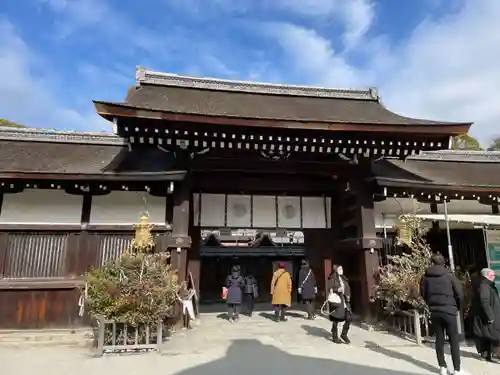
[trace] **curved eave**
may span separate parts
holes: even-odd
[[[126,173],[108,173],[92,174],[70,173],[46,172],[29,172],[7,171],[2,171],[0,174],[0,179],[13,180],[42,180],[65,181],[122,181],[127,182],[142,181],[146,182],[163,181],[182,181],[187,174],[187,171],[150,172]]]
[[[434,135],[453,136],[467,133],[472,123],[452,123],[446,122],[418,123],[414,119],[412,124],[370,123],[364,123],[347,121],[335,123],[313,119],[288,120],[267,118],[254,118],[231,116],[221,116],[193,114],[142,108],[122,103],[114,103],[94,100],[93,102],[97,113],[110,122],[115,118],[140,118],[144,119],[168,121],[202,123],[206,124],[265,127],[292,129],[301,129],[325,131],[340,131],[385,132],[406,133],[426,135]]]
[[[496,185],[480,185],[462,184],[458,183],[452,184],[437,183],[432,181],[423,181],[404,179],[400,179],[381,177],[374,177],[373,180],[381,187],[406,188],[414,191],[417,190],[433,191],[431,190],[448,191],[456,191],[481,193],[500,192],[500,186]]]

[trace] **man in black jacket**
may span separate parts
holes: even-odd
[[[444,354],[445,334],[447,334],[449,339],[454,370],[454,374],[461,374],[465,373],[461,370],[458,323],[458,315],[460,310],[463,305],[463,289],[460,283],[452,273],[445,266],[445,258],[441,255],[434,255],[432,258],[432,266],[427,269],[425,274],[421,281],[420,287],[422,296],[429,308],[436,337],[435,349],[441,374],[448,374],[447,366]]]

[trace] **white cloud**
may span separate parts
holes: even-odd
[[[460,121],[474,121],[475,125],[472,129],[472,134],[477,136],[483,141],[488,141],[489,136],[500,133],[498,125],[500,121],[500,68],[500,2],[496,0],[467,0],[457,13],[434,21],[428,20],[423,22],[414,32],[404,47],[396,51],[398,58],[398,66],[388,81],[380,84],[387,102],[392,107],[413,115]]]
[[[169,45],[182,42],[177,38],[176,40],[165,35],[161,36],[136,23],[129,17],[125,13],[111,7],[106,0],[39,0],[43,6],[45,5],[58,16],[57,21],[58,37],[62,39],[66,38],[84,30],[94,32],[99,36],[98,43],[102,46],[105,40],[109,40],[111,44],[120,48],[124,46],[135,48],[148,52],[160,54],[164,53]]]
[[[406,115],[453,121],[475,121],[471,133],[485,143],[493,135],[500,135],[500,89],[500,0],[463,0],[463,5],[456,12],[437,19],[426,19],[414,30],[408,39],[392,46],[385,37],[370,39],[366,37],[357,46],[358,52],[367,55],[363,69],[357,69],[350,64],[345,51],[336,52],[332,48],[330,42],[312,30],[287,25],[274,35],[283,47],[293,58],[295,67],[317,77],[313,82],[331,86],[353,86],[378,84],[385,104],[392,109]]]
[[[341,53],[338,53],[334,50],[330,41],[323,38],[314,30],[289,24],[273,24],[268,26],[268,30],[271,35],[275,37],[282,48],[289,57],[288,61],[292,62],[295,72],[305,78],[311,84],[328,86],[334,84],[340,87],[353,86],[363,86],[362,74],[355,68],[349,65],[343,57]]]
[[[0,117],[35,127],[100,131],[104,127],[110,127],[94,113],[80,113],[73,109],[63,106],[52,90],[53,84],[48,76],[38,75],[33,71],[39,71],[41,60],[31,53],[24,41],[19,37],[11,23],[0,17],[0,69],[2,76],[0,83]]]
[[[385,104],[393,110],[405,115],[455,121],[475,121],[472,134],[484,141],[500,132],[496,125],[500,118],[500,68],[500,0],[453,0],[452,12],[437,19],[434,14],[424,21],[403,41],[392,35],[375,35],[375,0],[261,0],[245,1],[215,0],[209,3],[203,0],[169,0],[169,4],[176,4],[178,10],[186,6],[186,17],[194,12],[201,17],[198,21],[230,19],[233,24],[239,21],[247,27],[246,32],[267,36],[262,47],[251,50],[245,46],[236,46],[231,37],[224,41],[207,42],[203,31],[184,30],[167,30],[154,32],[146,26],[139,25],[124,11],[112,9],[105,0],[39,0],[49,5],[58,16],[61,30],[72,36],[82,29],[88,29],[94,36],[99,35],[120,46],[120,40],[147,52],[146,56],[157,56],[155,65],[167,55],[177,57],[176,67],[200,75],[206,74],[262,80],[308,83],[334,87],[357,87],[378,86]],[[2,38],[2,65],[13,78],[1,83],[3,88],[10,84],[15,92],[20,92],[22,87],[35,87],[19,97],[27,101],[33,93],[45,91],[50,86],[30,71],[33,58],[22,41],[12,31]],[[285,69],[275,61],[283,56],[271,48],[269,42],[277,42],[287,57]],[[57,108],[55,99],[43,99],[32,104],[33,108]],[[451,0],[425,0],[426,5],[434,10],[450,4]],[[341,31],[334,39],[329,38],[332,27]],[[82,72],[89,71],[94,66],[80,66]],[[179,53],[163,53],[171,50],[173,44]],[[46,100],[52,101],[49,106],[39,105]],[[7,106],[0,101],[0,109]],[[265,19],[257,18],[265,13]],[[256,52],[263,54],[256,58]],[[227,48],[235,48],[234,53]]]
[[[278,8],[287,9],[303,16],[313,17],[317,19],[328,19],[342,22],[344,30],[343,39],[344,46],[349,48],[357,44],[368,31],[375,17],[375,12],[374,5],[371,0],[276,0],[272,2],[268,2],[269,6]]]
[[[276,18],[277,21],[291,15],[300,17],[313,23],[331,24],[338,23],[343,30],[342,43],[348,48],[355,46],[369,30],[375,18],[375,8],[372,0],[209,0],[167,0],[168,5],[182,11],[187,15],[200,17],[204,19],[211,16],[219,17],[222,12],[229,18],[233,15],[249,14],[253,12],[254,16],[263,15],[267,18]],[[55,1],[67,1],[65,0],[51,0]]]

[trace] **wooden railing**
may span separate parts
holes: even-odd
[[[120,321],[108,320],[101,316],[97,318],[97,330],[96,334],[97,354],[102,355],[105,353],[116,353],[133,351],[152,350],[159,350],[164,340],[168,334],[168,330],[165,329],[165,325],[160,321],[155,324],[145,324],[141,323],[134,326]]]
[[[426,314],[422,314],[415,310],[404,311],[400,310],[389,315],[385,321],[386,322],[386,326],[390,331],[400,335],[405,338],[414,341],[419,345],[421,345],[427,341],[429,341],[431,337],[430,325],[428,316]]]

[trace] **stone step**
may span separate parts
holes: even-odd
[[[0,330],[0,345],[78,345],[87,346],[92,340],[93,334],[91,329],[83,328],[85,329],[55,329],[33,330]]]

